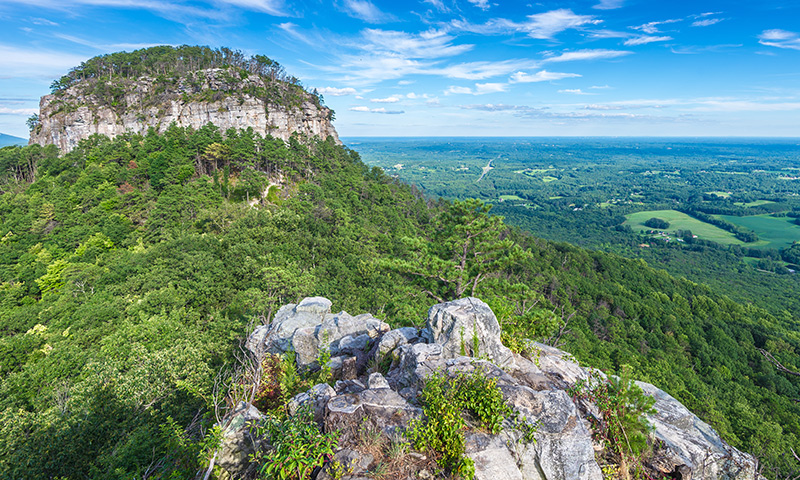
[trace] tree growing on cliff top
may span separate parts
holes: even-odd
[[[384,264],[402,274],[418,278],[428,295],[439,301],[451,300],[463,297],[467,293],[474,295],[479,284],[492,275],[502,271],[530,254],[507,237],[507,229],[501,217],[488,215],[492,207],[474,198],[455,202],[436,219],[433,232],[428,238],[414,237],[402,238],[410,254],[405,258],[387,260]]]

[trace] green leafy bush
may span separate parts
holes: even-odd
[[[270,448],[261,449],[252,456],[251,460],[260,464],[259,479],[283,479],[301,480],[308,479],[314,468],[323,466],[327,457],[333,454],[338,444],[338,432],[322,433],[314,419],[310,404],[305,404],[298,409],[296,415],[285,417],[278,415],[269,415],[255,427],[255,433],[260,437],[267,439]]]
[[[467,413],[479,420],[481,426],[491,433],[496,434],[501,431],[503,419],[513,414],[512,410],[504,401],[495,379],[486,378],[479,369],[470,374],[460,374],[452,379],[443,373],[436,373],[428,377],[420,397],[423,403],[424,420],[412,421],[406,435],[416,449],[429,452],[440,458],[441,465],[460,478],[472,479],[475,471],[473,460],[464,456],[465,448],[464,432],[467,428],[467,423],[463,414]]]

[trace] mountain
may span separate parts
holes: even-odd
[[[284,305],[317,295],[331,299],[333,311],[369,312],[392,328],[422,326],[432,303],[469,296],[483,299],[498,318],[502,341],[510,350],[536,358],[526,338],[568,351],[582,364],[656,385],[686,406],[731,445],[757,456],[770,478],[787,478],[799,468],[790,451],[800,451],[800,386],[789,372],[798,371],[796,339],[774,327],[782,323],[762,308],[735,302],[706,287],[651,268],[643,262],[538,239],[509,228],[480,201],[431,202],[411,187],[365,165],[355,151],[337,143],[336,136],[289,135],[288,141],[248,129],[227,128],[226,118],[213,117],[224,125],[181,126],[175,123],[145,131],[117,132],[114,137],[78,133],[62,141],[0,151],[0,478],[194,478],[210,463],[223,433],[214,425],[250,397],[252,376],[267,372],[278,384],[265,384],[261,395],[280,401],[272,411],[286,435],[309,433],[284,413],[289,392],[313,381],[327,366],[297,369],[291,354],[259,363],[247,362],[242,349],[249,332],[286,314]],[[57,83],[56,91],[96,90],[148,72],[180,72],[180,78],[208,79],[204,72],[244,62],[235,52],[184,62],[159,49],[132,57],[105,56],[90,60]],[[175,94],[167,88],[139,97],[141,106],[89,103],[119,115],[137,114]],[[309,342],[295,342],[295,360],[319,343],[308,307],[290,328]],[[304,115],[293,101],[313,94],[299,94],[276,74],[275,105],[295,115]],[[457,350],[482,351],[472,331],[451,331]],[[378,339],[349,334],[348,344],[372,349]],[[41,114],[42,123],[69,112],[71,103],[62,112]],[[645,431],[639,415],[625,420]],[[214,100],[215,91],[201,90],[195,94]],[[387,366],[377,362],[365,367],[377,371]],[[84,93],[101,102],[106,94]],[[345,325],[343,313],[334,323]]]
[[[22,146],[28,143],[25,139],[5,134],[0,133],[0,147],[9,146]]]
[[[62,152],[69,152],[83,139],[95,134],[113,137],[126,132],[144,133],[151,127],[163,133],[169,125],[190,126],[196,129],[208,123],[216,124],[221,130],[251,128],[257,133],[287,140],[293,134],[325,138],[331,135],[338,144],[337,134],[331,123],[333,112],[321,104],[320,96],[304,91],[297,79],[286,74],[279,64],[264,56],[249,57],[227,49],[214,50],[206,47],[171,47],[165,46],[106,55],[90,59],[53,84],[53,94],[41,97],[39,123],[31,132],[31,142],[43,145],[56,144]]]

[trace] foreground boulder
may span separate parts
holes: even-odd
[[[392,474],[399,479],[434,478],[436,469],[423,454],[410,452],[399,458],[382,458],[358,436],[367,428],[386,440],[400,438],[410,422],[423,416],[419,394],[427,378],[435,373],[455,378],[466,373],[494,379],[507,404],[517,413],[514,423],[507,421],[499,435],[472,429],[465,437],[466,455],[473,460],[477,480],[603,480],[603,471],[597,459],[602,457],[604,446],[595,442],[587,417],[598,414],[595,406],[574,400],[566,390],[592,374],[565,352],[533,341],[527,349],[534,353],[528,358],[513,353],[500,342],[500,326],[487,304],[473,297],[432,306],[426,325],[421,331],[409,327],[393,330],[370,315],[331,314],[328,300],[317,297],[283,307],[270,326],[255,330],[247,344],[254,352],[281,352],[293,347],[298,353],[298,364],[311,365],[322,347],[334,355],[346,356],[351,366],[347,375],[341,370],[333,388],[323,384],[295,397],[294,403],[313,402],[316,419],[329,431],[339,431],[339,451],[335,457],[343,464],[352,465],[341,478],[351,480],[368,477],[372,469],[407,461]],[[671,396],[649,384],[637,383],[642,390],[655,398],[656,413],[649,417],[655,449],[644,465],[656,476],[686,480],[754,480],[763,478],[757,472],[757,460],[729,446],[708,426]],[[364,350],[371,363],[358,362],[353,348]],[[324,469],[317,478],[333,478],[333,473]],[[389,365],[385,375],[375,370],[381,365]],[[365,345],[359,338],[369,339]]]

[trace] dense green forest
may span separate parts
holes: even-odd
[[[628,364],[634,376],[666,390],[711,424],[732,444],[759,457],[771,478],[782,478],[800,469],[789,452],[800,451],[800,383],[796,377],[780,371],[759,349],[769,353],[788,370],[800,371],[800,329],[796,317],[737,302],[711,288],[650,268],[645,262],[536,238],[506,226],[480,202],[429,201],[411,187],[365,165],[356,152],[328,141],[294,138],[286,142],[244,131],[220,132],[210,125],[196,131],[172,126],[166,133],[87,138],[71,153],[59,156],[54,147],[5,147],[0,155],[0,478],[189,478],[203,466],[203,439],[215,419],[214,379],[220,369],[233,360],[250,324],[268,321],[278,306],[313,294],[329,297],[338,311],[371,312],[394,326],[422,324],[428,308],[438,300],[471,293],[491,303],[508,338],[532,336],[568,350],[584,364],[615,373]],[[475,254],[476,244],[493,252],[487,259]],[[482,232],[475,244],[465,240],[476,230]],[[468,269],[454,268],[463,258]]]

